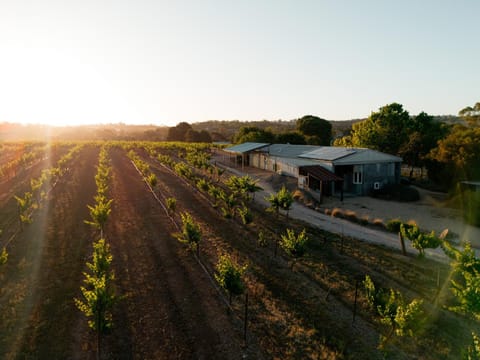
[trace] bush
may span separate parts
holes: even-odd
[[[342,209],[338,208],[334,208],[331,212],[331,216],[333,217],[344,218],[344,213]]]
[[[389,219],[386,225],[386,229],[391,232],[397,233],[400,232],[400,228],[402,224],[402,221],[399,219]]]
[[[359,219],[356,212],[351,210],[346,210],[344,214],[344,218],[350,221],[355,222],[359,222]]]

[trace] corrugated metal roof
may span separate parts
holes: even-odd
[[[392,155],[369,149],[356,148],[357,151],[348,156],[338,159],[333,161],[334,165],[346,165],[363,164],[374,163],[397,162],[402,162],[402,158]]]
[[[308,152],[318,148],[318,146],[310,145],[303,145],[281,144],[271,144],[268,149],[270,156],[287,157],[293,158],[297,157],[306,152]]]
[[[321,147],[316,147],[316,149],[312,151],[299,155],[299,157],[315,159],[332,161],[343,157],[348,156],[357,151],[357,150],[353,148],[341,147],[337,147],[323,146]]]
[[[318,179],[318,180],[325,181],[343,181],[343,178],[338,176],[332,172],[322,167],[322,166],[317,165],[315,166],[303,166],[299,168],[299,174],[304,175],[309,175]]]
[[[234,153],[246,153],[250,151],[256,150],[269,145],[268,143],[261,143],[248,142],[237,145],[235,145],[231,147],[225,148],[224,151]]]

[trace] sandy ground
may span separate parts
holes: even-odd
[[[366,197],[346,197],[343,202],[336,198],[326,198],[321,207],[324,208],[333,208],[337,207],[342,209],[355,211],[359,217],[367,216],[371,220],[378,218],[386,222],[390,219],[398,218],[405,222],[413,221],[422,229],[426,231],[434,230],[437,234],[441,233],[444,229],[448,229],[452,240],[459,242],[469,240],[476,248],[480,247],[480,228],[465,224],[460,211],[444,206],[445,200],[445,195],[440,193],[431,192],[423,189],[417,188],[420,193],[420,200],[415,202],[406,202],[408,203],[390,201]]]
[[[365,196],[345,196],[342,202],[339,197],[325,197],[319,208],[321,214],[327,209],[337,208],[354,211],[359,218],[367,217],[371,220],[376,219],[382,219],[385,223],[391,219],[400,219],[405,222],[413,221],[424,231],[434,231],[439,235],[444,229],[449,229],[449,239],[458,244],[468,240],[475,248],[480,249],[480,228],[465,224],[460,211],[445,206],[446,194],[433,192],[418,188],[420,195],[420,200],[415,202],[400,202],[383,200]],[[269,192],[274,188],[278,188],[280,183],[284,182],[288,183],[291,190],[295,187],[296,179],[250,167],[240,168],[236,166],[233,170],[243,174],[248,174],[259,180],[261,185]],[[232,164],[224,164],[230,166]]]

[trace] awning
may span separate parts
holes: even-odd
[[[248,142],[244,143],[223,149],[223,150],[227,152],[244,154],[267,146],[271,144],[267,143],[259,143]]]
[[[320,181],[343,181],[343,178],[338,176],[337,175],[321,166],[317,165],[314,165],[310,166],[303,166],[299,168],[299,174],[305,176],[311,176],[319,180]]]

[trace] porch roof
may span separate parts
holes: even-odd
[[[308,176],[308,175],[313,177],[321,181],[343,181],[343,178],[338,176],[337,175],[321,166],[317,165],[313,165],[311,166],[303,166],[299,168],[299,174],[301,175]]]

